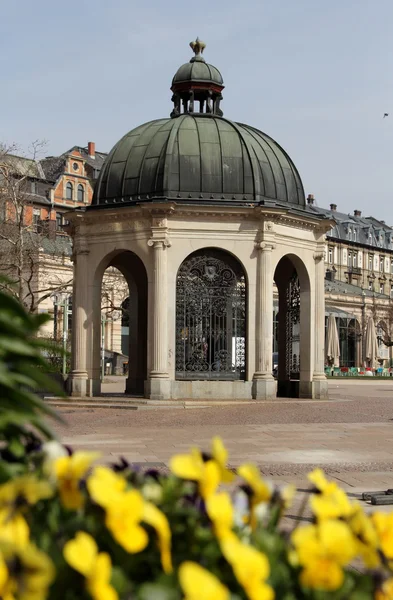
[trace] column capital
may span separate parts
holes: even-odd
[[[159,239],[153,238],[149,239],[147,243],[149,247],[160,248],[164,249],[171,246],[171,241],[166,237],[164,238],[157,238]]]
[[[318,251],[320,252],[314,252],[313,257],[315,262],[318,263],[322,260],[324,259],[325,255],[326,254],[322,251]]]
[[[256,242],[254,245],[255,249],[256,249],[262,252],[270,252],[276,248],[276,244],[272,243],[264,242]]]
[[[73,249],[73,254],[78,255],[84,254],[85,255],[89,254],[90,250],[89,250],[87,242],[85,238],[78,238],[74,240]]]

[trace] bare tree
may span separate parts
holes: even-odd
[[[125,301],[129,295],[128,285],[125,278],[117,268],[113,267],[109,267],[105,272],[103,277],[101,299],[101,309],[108,317],[113,316],[120,318],[123,316],[128,316],[128,305]]]
[[[37,196],[34,189],[38,181],[44,191],[45,185],[49,191],[50,184],[45,182],[45,176],[37,159],[45,146],[45,142],[36,141],[31,145],[29,156],[16,155],[17,149],[14,145],[7,147],[0,144],[0,272],[8,277],[9,282],[0,281],[0,287],[6,288],[21,301],[28,310],[34,312],[42,302],[58,291],[71,290],[72,280],[69,270],[63,268],[71,249],[71,243],[68,250],[65,243],[61,245],[56,243],[55,221],[42,221],[34,216],[34,208],[37,204]],[[46,208],[50,211],[50,205]]]

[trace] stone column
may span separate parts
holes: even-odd
[[[74,261],[74,275],[73,290],[72,313],[72,343],[71,364],[72,368],[67,381],[67,389],[70,396],[83,397],[87,395],[87,383],[88,379],[87,366],[87,332],[86,327],[88,296],[88,258],[89,252],[85,243],[80,240],[75,240]]]
[[[273,366],[272,361],[272,357],[273,347],[272,343],[273,331],[273,283],[272,260],[272,251],[276,245],[264,242],[260,242],[255,245],[258,252],[257,265],[256,306],[256,325],[257,329],[255,338],[256,342],[255,350],[256,356],[256,371],[253,378],[253,398],[262,400],[265,399],[272,399],[276,397],[276,385],[272,373]]]
[[[324,372],[325,358],[325,278],[324,251],[314,253],[315,267],[315,295],[314,299],[315,303],[315,317],[314,328],[315,332],[314,339],[314,362],[313,385],[313,398],[322,399],[328,398],[328,383]]]
[[[171,245],[167,238],[155,239],[153,238],[148,241],[148,245],[153,247],[154,257],[153,288],[152,340],[151,357],[151,366],[149,386],[150,388],[149,397],[152,399],[164,399],[170,397],[170,386],[168,370],[168,327],[167,316],[168,312],[167,301],[167,288],[168,284],[167,271],[167,248]]]

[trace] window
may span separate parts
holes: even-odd
[[[373,289],[373,284],[372,280],[369,280],[368,284],[368,288],[371,292]]]
[[[69,200],[73,200],[73,186],[71,182],[68,182],[66,186],[66,199]]]
[[[381,294],[384,294],[384,284],[382,283],[380,283],[380,288],[379,290]]]
[[[383,272],[384,270],[384,258],[382,257],[380,257],[380,261],[379,265],[380,269],[379,267],[380,272]]]
[[[31,193],[35,194],[37,190],[36,186],[36,182],[34,181],[32,181],[31,184]]]
[[[393,259],[391,259],[390,267],[390,271],[392,275],[393,273]]]
[[[357,252],[354,252],[353,255],[353,267],[357,267]]]
[[[373,255],[371,254],[369,254],[369,271],[372,271],[373,269]]]
[[[391,284],[390,289],[390,296],[392,299],[393,295],[393,284]]]
[[[348,237],[351,242],[352,239],[352,232],[351,228],[349,228],[348,233]]]
[[[77,192],[78,202],[84,202],[84,198],[85,192],[83,185],[80,184],[79,183]]]
[[[372,232],[370,231],[368,235],[368,239],[370,244],[372,243]]]
[[[355,229],[353,231],[353,241],[356,242],[357,240],[357,233]]]
[[[348,266],[351,267],[352,265],[352,252],[350,251],[348,251]]]
[[[35,230],[37,229],[40,219],[41,213],[40,209],[33,209],[33,226]]]
[[[329,248],[328,253],[328,260],[329,264],[333,264],[333,249],[331,248]]]
[[[61,213],[56,213],[56,229],[57,231],[61,231],[62,229],[63,221],[63,217]]]

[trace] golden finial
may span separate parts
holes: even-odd
[[[197,56],[202,54],[206,46],[206,44],[197,37],[195,41],[190,42],[190,46],[195,54]]]

